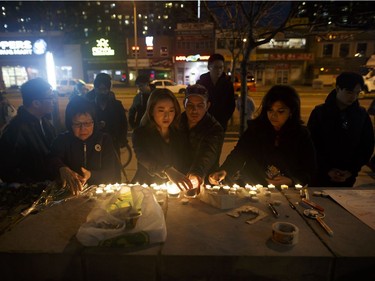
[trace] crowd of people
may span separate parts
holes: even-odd
[[[16,115],[4,123],[0,138],[0,179],[4,182],[14,182],[31,183],[49,180],[57,182],[77,195],[88,184],[116,183],[121,181],[120,149],[128,144],[127,134],[129,125],[133,131],[132,143],[137,161],[137,169],[132,183],[158,184],[172,182],[182,190],[198,189],[204,184],[272,184],[276,186],[298,184],[320,187],[352,187],[361,168],[369,163],[374,149],[374,137],[373,126],[368,113],[358,102],[358,95],[365,85],[362,76],[353,72],[344,72],[337,77],[335,89],[328,95],[324,103],[314,107],[306,126],[301,119],[301,103],[299,95],[293,87],[286,85],[275,85],[268,90],[255,114],[255,105],[250,100],[247,128],[223,163],[219,162],[228,122],[236,106],[233,84],[225,73],[223,56],[216,54],[209,57],[207,73],[201,75],[196,84],[187,87],[182,109],[174,94],[166,89],[154,89],[150,87],[149,77],[141,75],[135,80],[138,91],[129,110],[128,117],[124,107],[111,90],[111,77],[103,72],[96,76],[93,90],[87,93],[78,92],[71,97],[65,111],[65,131],[57,135],[49,117],[53,112],[55,96],[50,85],[41,78],[31,79],[21,86],[23,104],[19,107]]]

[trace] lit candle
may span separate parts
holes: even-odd
[[[263,188],[263,185],[259,184],[255,184],[257,185],[255,186],[258,190],[259,189]]]
[[[253,190],[249,191],[250,198],[251,197],[258,195],[256,194],[258,193],[254,190]]]
[[[282,184],[281,186],[281,190],[288,189],[288,185]]]
[[[234,184],[232,187],[236,189],[240,188],[241,187],[237,184]]]
[[[246,184],[245,187],[246,190],[253,190],[253,186],[248,184]]]
[[[296,184],[295,187],[295,189],[299,190],[302,189],[302,185],[298,184]]]
[[[175,198],[179,197],[180,191],[180,190],[176,184],[168,184],[167,187],[168,196],[174,198]]]
[[[269,184],[268,187],[268,189],[272,189],[271,190],[275,189],[275,185],[271,184]]]
[[[222,187],[224,191],[224,192],[228,193],[231,188],[227,185],[226,185]]]

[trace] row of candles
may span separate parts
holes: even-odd
[[[275,189],[274,185],[270,184],[266,187],[260,184],[252,185],[246,184],[243,188],[236,184],[235,184],[230,187],[229,185],[221,185],[223,186],[215,185],[214,186],[208,185],[204,186],[205,190],[212,193],[223,192],[224,194],[235,195],[241,192],[244,196],[248,196],[252,197],[257,195],[262,189],[266,188],[265,194],[270,195],[271,190]],[[181,191],[176,184],[170,183],[172,182],[168,182],[160,185],[154,184],[149,185],[145,184],[140,185],[145,188],[150,187],[157,193],[155,194],[167,192],[170,197],[178,197]],[[108,195],[121,190],[124,186],[128,188],[139,184],[117,184],[110,184],[106,185],[101,183],[98,187],[97,185],[95,192],[97,196],[104,195]],[[300,190],[302,189],[302,185],[296,184],[294,189]],[[286,185],[281,185],[281,190],[290,188]]]

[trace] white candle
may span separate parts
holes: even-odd
[[[295,189],[299,189],[298,190],[302,189],[302,185],[298,184],[296,184],[295,187]]]
[[[282,186],[281,184],[281,189],[284,190],[284,189],[288,189],[288,185],[283,184]]]

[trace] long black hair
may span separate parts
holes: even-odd
[[[269,122],[268,119],[267,112],[272,106],[277,101],[281,102],[287,106],[290,110],[291,115],[287,123],[294,124],[302,124],[300,104],[300,98],[297,92],[293,87],[286,85],[275,85],[269,89],[269,90],[263,98],[260,109],[260,114],[255,118],[264,122]]]

